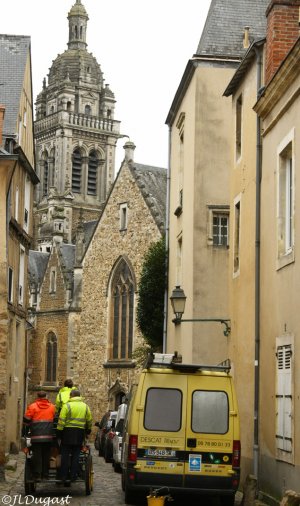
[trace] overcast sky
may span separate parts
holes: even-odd
[[[131,140],[136,144],[135,160],[140,163],[166,167],[168,156],[168,129],[165,122],[171,104],[187,63],[196,51],[211,0],[82,0],[89,16],[87,31],[88,52],[93,53],[101,67],[106,82],[114,93],[117,100],[115,118],[121,121],[121,133],[129,135]],[[14,0],[1,3],[0,34],[31,35],[32,51],[32,63],[34,100],[42,88],[42,82],[56,56],[67,49],[68,35],[68,24],[67,15],[75,0]],[[124,154],[123,146],[126,139],[119,139],[118,144],[116,167],[117,172]]]

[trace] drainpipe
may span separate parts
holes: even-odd
[[[169,219],[170,197],[170,182],[171,160],[171,128],[169,125],[168,140],[168,156],[167,179],[166,204],[166,216],[165,239],[165,283],[164,306],[164,313],[163,336],[163,353],[166,353],[167,347],[167,331],[168,309],[168,276],[169,254]]]
[[[258,480],[259,464],[259,395],[260,365],[260,252],[261,200],[261,178],[262,156],[261,131],[261,120],[257,114],[256,125],[256,207],[255,230],[255,359],[254,364],[255,368],[254,383],[254,431],[253,454],[253,471],[254,475]],[[261,95],[262,76],[262,50],[255,47],[257,66],[257,98]]]

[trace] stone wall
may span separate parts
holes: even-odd
[[[111,394],[119,388],[128,391],[136,375],[136,370],[128,367],[102,367],[108,361],[109,331],[109,284],[113,268],[120,257],[125,257],[134,272],[137,285],[140,278],[140,274],[145,255],[149,248],[150,244],[160,239],[161,235],[147,205],[135,180],[127,166],[123,165],[121,169],[87,252],[83,264],[82,295],[82,309],[75,347],[78,351],[77,361],[74,365],[74,375],[75,379],[92,410],[94,419],[98,420],[108,408],[113,408],[114,400]],[[122,203],[127,203],[128,211],[128,225],[126,231],[120,231],[120,207]],[[142,343],[142,337],[134,322],[134,332],[133,343],[134,347]],[[135,293],[135,310],[137,305],[137,293]]]
[[[30,401],[35,397],[34,390],[42,385],[45,386],[46,348],[46,340],[49,332],[54,332],[57,337],[58,347],[57,377],[55,382],[52,386],[57,387],[62,385],[67,376],[68,344],[68,325],[69,315],[68,311],[66,286],[63,274],[61,269],[60,260],[55,246],[50,256],[43,283],[41,289],[41,301],[39,309],[36,315],[36,326],[31,335],[29,355],[30,357],[30,367],[32,370],[30,377]],[[50,275],[52,267],[56,269],[56,290],[51,292],[50,289]],[[56,394],[52,394],[49,398],[54,398]],[[55,392],[58,389],[52,388]]]

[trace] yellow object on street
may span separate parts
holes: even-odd
[[[150,506],[164,506],[165,502],[166,496],[160,496],[156,497],[152,495],[148,496],[147,497],[147,505]]]

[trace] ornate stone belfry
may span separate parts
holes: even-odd
[[[54,236],[56,241],[73,242],[80,212],[84,222],[98,219],[102,205],[105,200],[114,178],[115,154],[116,144],[120,134],[120,122],[114,119],[115,97],[108,84],[105,84],[101,68],[93,54],[87,51],[87,29],[88,15],[81,0],[77,0],[68,13],[69,31],[68,49],[54,59],[49,70],[48,83],[44,78],[42,90],[37,97],[36,104],[35,138],[37,171],[40,179],[36,194],[35,223],[35,248],[41,251],[50,251]]]

